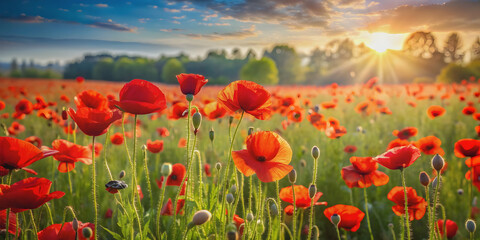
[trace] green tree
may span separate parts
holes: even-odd
[[[134,63],[135,64],[134,73],[134,78],[143,79],[147,80],[152,81],[156,80],[157,76],[157,68],[156,70],[154,61],[144,58],[137,58]]]
[[[270,52],[266,51],[264,53],[264,57],[268,57],[274,60],[279,71],[279,82],[282,84],[293,84],[300,83],[304,81],[304,75],[300,57],[297,54],[294,48],[287,45],[276,45]]]
[[[480,78],[480,59],[472,61],[466,66],[472,73],[473,75],[474,76],[478,78]]]
[[[114,67],[113,75],[115,81],[129,81],[135,78],[134,76],[135,68],[135,64],[133,60],[131,59],[126,57],[122,57],[115,62]]]
[[[114,75],[113,77],[115,63],[114,62],[112,58],[106,57],[108,58],[103,58],[95,64],[94,68],[93,69],[93,78],[99,80],[107,80],[109,81],[114,80]]]
[[[183,65],[180,61],[175,58],[172,58],[167,61],[163,67],[162,72],[162,77],[164,82],[169,83],[177,83],[176,76],[177,75],[185,72],[185,69]]]
[[[275,63],[272,59],[267,57],[263,57],[262,59],[258,60],[252,59],[247,63],[243,66],[240,72],[240,78],[246,80],[253,81],[260,84],[272,84],[270,85],[277,84],[279,81],[278,74],[278,70]]]
[[[459,64],[454,63],[450,63],[445,67],[441,70],[440,74],[437,77],[437,81],[440,82],[444,83],[461,82],[462,80],[469,79],[473,74],[473,73],[470,69]]]

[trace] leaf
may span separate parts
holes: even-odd
[[[119,240],[123,240],[124,238],[120,235],[102,226],[101,226],[104,230],[111,234],[113,238]]]

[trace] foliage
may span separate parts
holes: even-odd
[[[177,82],[176,78],[177,77],[175,76],[186,71],[182,63],[178,60],[174,58],[168,60],[164,66],[162,70],[162,76],[163,80],[167,83],[173,83]]]
[[[277,45],[270,51],[265,51],[264,56],[268,57],[274,60],[279,71],[279,83],[284,84],[295,84],[302,83],[304,80],[303,69],[301,65],[301,59],[297,54],[294,48],[287,45]]]
[[[251,59],[248,63],[244,65],[240,72],[240,78],[244,80],[248,80],[253,81],[260,84],[268,84],[273,85],[278,83],[278,70],[273,60],[267,57],[263,57],[263,58],[259,60]]]

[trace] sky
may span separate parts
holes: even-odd
[[[80,57],[85,53],[109,52],[115,54],[123,54],[138,55],[156,58],[162,54],[171,55],[183,52],[191,56],[204,56],[207,50],[224,48],[228,50],[239,48],[245,53],[248,48],[252,48],[259,54],[276,44],[288,44],[295,47],[301,53],[308,53],[317,47],[321,48],[333,39],[351,38],[358,44],[362,42],[373,48],[401,49],[404,38],[413,31],[432,31],[440,42],[444,42],[449,32],[458,32],[463,39],[464,47],[469,47],[475,38],[480,35],[480,0],[474,0],[312,0],[171,0],[167,1],[141,0],[122,1],[96,0],[1,0],[0,5],[0,61],[8,62],[14,57],[21,59],[32,59],[38,62],[43,62],[59,60],[63,63]]]

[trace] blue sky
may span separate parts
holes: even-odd
[[[84,53],[110,52],[116,54],[124,53],[157,57],[163,54],[171,55],[182,51],[193,56],[201,56],[209,49],[238,47],[242,49],[253,48],[259,53],[277,43],[285,43],[293,45],[301,52],[307,53],[316,47],[320,47],[335,38],[351,38],[357,43],[364,42],[368,45],[375,42],[375,31],[388,33],[390,48],[400,48],[402,40],[409,32],[417,30],[426,30],[435,32],[441,38],[451,31],[458,31],[464,38],[465,45],[469,45],[473,38],[480,34],[480,2],[471,0],[422,0],[418,1],[408,0],[239,0],[148,1],[146,0],[116,1],[22,0],[1,0],[0,5],[0,61],[9,61],[13,57],[32,59],[42,62],[53,60],[64,61],[80,57]]]

